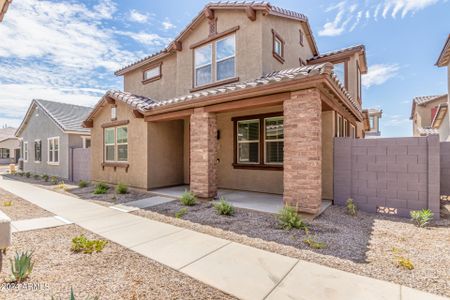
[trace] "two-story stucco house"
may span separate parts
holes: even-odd
[[[216,196],[218,188],[222,188],[282,194],[285,202],[301,211],[316,214],[319,210],[323,199],[333,199],[333,140],[334,136],[363,137],[363,123],[361,87],[361,74],[368,72],[364,45],[326,53],[319,53],[307,18],[302,14],[273,6],[265,2],[221,2],[208,4],[167,48],[121,69],[115,74],[124,78],[124,91],[107,91],[84,122],[84,126],[92,129],[92,179],[116,183],[121,182],[144,189],[187,184],[198,197],[209,198]]]
[[[83,148],[90,147],[90,130],[82,127],[81,124],[93,108],[63,103],[36,99],[32,101],[20,126],[17,130],[15,134],[19,139],[21,143],[21,158],[23,162],[23,171],[43,175],[56,176],[60,178],[67,179],[71,178],[70,148]]]
[[[432,134],[438,134],[441,141],[450,141],[450,118],[448,112],[448,107],[450,103],[449,94],[450,96],[450,34],[447,39],[435,65],[439,67],[447,67],[448,76],[447,77],[447,94],[430,96],[414,97],[412,104],[411,116],[410,118],[413,122],[413,136],[424,136]]]

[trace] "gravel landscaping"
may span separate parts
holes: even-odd
[[[393,282],[441,295],[450,296],[450,231],[450,221],[445,219],[434,223],[428,228],[417,228],[409,220],[389,216],[370,214],[361,212],[355,217],[347,215],[344,208],[336,206],[331,207],[309,224],[309,233],[316,241],[326,243],[326,249],[312,249],[303,242],[307,236],[304,230],[295,229],[290,231],[279,229],[275,215],[237,208],[234,216],[218,216],[210,202],[202,202],[192,207],[182,206],[178,201],[174,201],[134,212],[133,214],[191,229],[277,253],[317,263],[350,272]],[[401,258],[409,259],[414,265],[413,271],[397,265]],[[189,211],[180,219],[174,218],[175,213],[185,207]]]
[[[70,289],[73,288],[77,300],[97,296],[102,299],[233,299],[232,297],[176,271],[111,242],[106,245],[103,252],[91,254],[74,253],[70,251],[72,237],[82,234],[91,239],[98,239],[99,237],[75,225],[67,225],[62,227],[17,233],[13,234],[13,247],[7,251],[7,255],[4,259],[3,271],[0,273],[1,299],[18,299],[22,300],[33,299],[46,299],[50,300],[53,295],[56,299],[70,299]],[[19,289],[7,289],[4,280],[10,273],[9,258],[13,257],[15,251],[25,251],[33,250],[34,267],[31,275]],[[30,288],[34,285],[35,289]]]
[[[53,214],[21,198],[2,189],[0,189],[0,210],[2,211],[12,219],[10,220],[19,220],[36,218],[53,216]]]

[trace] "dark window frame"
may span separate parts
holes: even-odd
[[[285,60],[284,58],[285,50],[285,42],[283,38],[273,29],[272,30],[272,49],[273,57],[281,63],[284,64]],[[281,55],[277,54],[275,50],[275,42],[276,40],[280,41],[281,45]]]
[[[158,62],[160,63],[150,65],[143,70],[142,77],[142,84],[148,84],[148,83],[156,81],[162,78],[162,66],[163,62]],[[150,70],[155,68],[159,68],[159,74],[155,76],[149,78],[145,78],[145,73]]]
[[[264,141],[265,130],[264,128],[265,124],[264,119],[272,117],[284,117],[283,112],[275,112],[271,113],[262,114],[254,115],[249,115],[230,118],[233,123],[233,164],[232,164],[235,169],[265,170],[283,170],[283,164],[265,163],[265,139]],[[238,121],[254,120],[259,119],[259,163],[239,163],[237,155],[237,125]]]
[[[0,148],[0,159],[9,159],[10,157],[10,149],[8,148]]]
[[[40,140],[35,140],[34,143],[34,161],[37,162],[42,162],[42,141]],[[38,145],[39,147],[36,146]],[[38,150],[39,148],[39,152]]]

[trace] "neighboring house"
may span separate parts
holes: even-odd
[[[280,194],[284,194],[284,201],[301,211],[315,214],[319,211],[322,199],[333,199],[333,141],[335,136],[360,138],[364,137],[361,88],[361,74],[368,72],[364,46],[357,46],[321,54],[318,50],[307,18],[302,14],[273,6],[265,2],[221,2],[208,4],[167,48],[119,70],[114,74],[124,77],[124,91],[108,91],[85,120],[84,125],[92,130],[92,180],[115,183],[122,182],[135,187],[149,189],[166,186],[189,184],[191,189],[198,197],[209,198],[216,196],[218,187]]]
[[[450,120],[448,111],[448,107],[450,103],[449,94],[450,96],[450,33],[435,65],[439,67],[447,67],[447,94],[442,95],[418,97],[414,98],[412,104],[412,110],[410,119],[413,120],[413,136],[426,136],[432,134],[438,134],[441,141],[450,141]]]
[[[20,155],[20,148],[19,141],[14,135],[16,128],[7,127],[5,128],[0,128],[0,165],[3,164],[17,163],[17,161]]]
[[[380,125],[380,120],[382,117],[382,112],[384,112],[380,109],[366,109],[368,110],[364,110],[364,112],[367,112],[369,124],[369,128],[368,129],[365,133],[365,137],[368,138],[373,137],[377,137],[381,136]]]
[[[446,141],[449,137],[449,127],[450,123],[447,111],[448,109],[448,97],[446,93],[445,95],[414,97],[412,104],[412,109],[410,119],[413,120],[413,136],[426,136],[432,134],[439,134],[441,141]]]
[[[3,19],[12,0],[0,0],[0,21],[1,23]]]
[[[17,130],[15,135],[21,140],[21,158],[23,161],[23,171],[41,175],[46,174],[50,176],[55,176],[66,179],[70,179],[71,164],[70,149],[75,148],[90,147],[90,130],[81,127],[82,122],[92,109],[87,107],[44,100],[38,100],[34,99],[31,104],[20,126]]]

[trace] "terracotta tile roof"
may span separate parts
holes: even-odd
[[[438,129],[436,129],[428,127],[422,128],[424,127],[418,127],[419,134],[424,135],[426,135],[439,134],[439,133]]]
[[[142,112],[149,110],[156,101],[146,97],[133,94],[126,92],[119,91],[115,90],[110,90],[106,92],[106,94],[102,97],[110,97],[118,101],[121,101]]]
[[[249,88],[266,85],[277,82],[298,79],[329,72],[331,77],[353,106],[357,111],[361,112],[361,108],[350,95],[339,81],[338,77],[333,73],[331,71],[333,67],[331,63],[321,63],[323,64],[312,65],[295,68],[273,72],[251,81],[241,82],[231,84],[194,93],[166,100],[153,102],[150,107],[154,108],[186,101],[194,100],[203,97],[229,93]]]
[[[442,67],[448,65],[450,61],[450,33],[443,48],[435,65],[439,67]]]
[[[307,60],[310,61],[311,61],[326,57],[346,52],[357,51],[365,51],[365,46],[363,45],[356,45],[332,51],[331,51],[318,55],[315,56]]]
[[[160,57],[163,57],[170,54],[176,41],[180,40],[185,34],[189,33],[191,26],[202,18],[204,9],[210,8],[213,9],[226,9],[251,7],[256,10],[263,10],[270,14],[305,22],[311,34],[310,34],[312,43],[311,48],[318,54],[317,46],[306,16],[300,13],[274,6],[265,1],[221,1],[217,2],[211,2],[205,5],[205,7],[198,14],[174,39],[167,47],[158,52],[154,53],[128,65],[118,70],[113,74],[118,75],[123,75],[123,72],[145,64]]]
[[[418,105],[424,105],[428,103],[438,99],[442,97],[447,96],[447,94],[443,94],[445,95],[436,95],[424,96],[420,96],[413,98],[413,102],[414,102]]]

